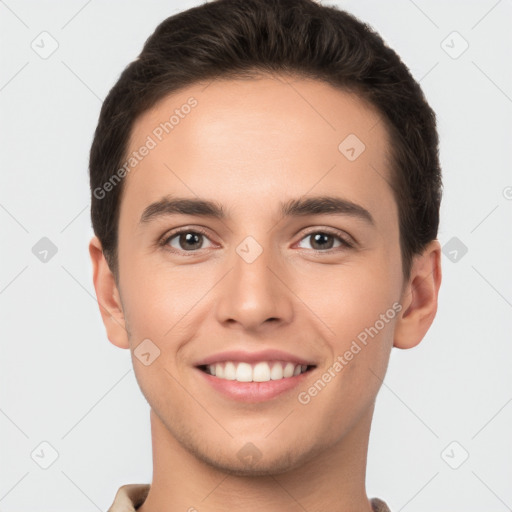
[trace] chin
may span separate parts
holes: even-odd
[[[281,474],[292,470],[302,465],[304,457],[298,454],[283,453],[271,458],[262,458],[256,461],[245,462],[240,460],[237,456],[231,458],[227,453],[225,456],[214,459],[203,454],[194,454],[200,459],[205,463],[210,466],[225,473],[235,476],[245,477],[270,476]]]

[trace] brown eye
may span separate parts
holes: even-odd
[[[350,244],[340,236],[327,232],[322,231],[318,231],[307,234],[301,241],[309,239],[311,248],[317,251],[324,251],[338,247],[351,247],[351,244]]]
[[[191,230],[181,230],[183,231],[176,232],[170,236],[165,240],[165,245],[168,245],[178,251],[185,251],[189,252],[198,250],[204,248],[203,245],[205,240],[209,240],[204,233]]]

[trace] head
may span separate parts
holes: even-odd
[[[441,275],[438,236],[441,183],[435,115],[406,66],[372,29],[344,11],[307,0],[216,0],[168,18],[156,28],[137,59],[127,66],[103,103],[90,154],[91,212],[95,236],[90,246],[97,295],[109,339],[117,346],[131,349],[137,379],[155,414],[178,441],[201,459],[235,472],[284,471],[342,439],[371,409],[387,365],[391,347],[410,348],[421,341],[435,316]],[[309,360],[316,375],[307,387],[264,402],[238,404],[247,414],[237,416],[233,402],[209,387],[198,374],[203,357],[234,348],[250,352],[276,348]],[[285,404],[309,409],[310,414],[297,414],[267,438],[260,434],[279,422]],[[237,453],[248,441],[259,447],[262,455],[256,467],[246,468]],[[159,356],[148,365],[142,364],[134,352],[144,339]],[[321,392],[307,390],[328,371],[331,377]],[[208,404],[209,416],[189,395]],[[223,418],[221,428],[211,416]]]

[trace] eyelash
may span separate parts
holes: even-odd
[[[179,235],[187,233],[201,234],[202,235],[209,239],[208,233],[201,228],[196,227],[194,228],[181,228],[169,234],[164,235],[158,243],[158,245],[175,254],[182,254],[191,256],[196,254],[201,249],[188,251],[181,250],[177,250],[168,246],[169,242],[174,238]],[[325,250],[310,249],[319,254],[331,254],[337,250],[352,249],[354,245],[336,232],[329,229],[321,229],[323,230],[316,229],[307,233],[301,238],[299,242],[312,235],[317,234],[323,234],[331,236],[338,239],[341,243],[340,247],[333,248]]]

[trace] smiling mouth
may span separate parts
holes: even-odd
[[[316,366],[312,365],[302,365],[284,361],[263,361],[255,363],[251,363],[234,361],[225,361],[207,365],[201,365],[197,367],[202,371],[221,380],[228,380],[240,382],[267,382],[292,378],[312,370]]]

